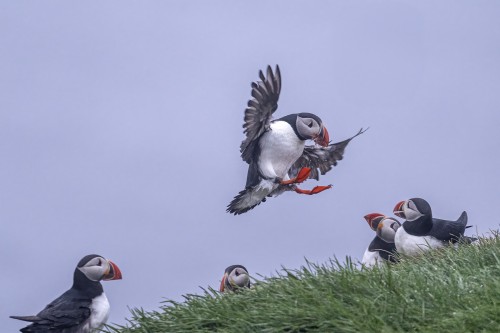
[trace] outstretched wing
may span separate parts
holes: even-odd
[[[306,167],[312,168],[309,178],[319,180],[319,173],[323,175],[332,169],[333,166],[336,166],[338,161],[343,159],[344,152],[346,147],[352,139],[365,132],[368,129],[361,128],[358,133],[350,138],[340,142],[332,144],[326,147],[306,146],[302,155],[292,166],[289,171],[290,179],[296,176],[301,168]]]
[[[242,158],[245,162],[250,163],[255,155],[254,153],[258,144],[258,140],[263,133],[269,129],[272,115],[276,110],[278,106],[278,101],[281,88],[281,73],[277,65],[274,74],[270,66],[268,66],[266,77],[262,71],[259,71],[260,80],[251,84],[252,89],[251,94],[253,98],[248,101],[248,106],[245,111],[244,122],[243,128],[246,135],[245,140],[241,143],[240,150]]]

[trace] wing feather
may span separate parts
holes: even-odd
[[[309,178],[319,180],[319,174],[323,175],[330,171],[333,167],[337,165],[338,161],[343,159],[345,149],[351,140],[368,130],[361,128],[358,133],[350,138],[340,142],[331,144],[327,147],[305,146],[303,154],[292,166],[289,171],[290,179],[296,176],[301,168],[306,167],[312,168]]]
[[[276,110],[278,106],[278,101],[281,88],[281,74],[278,66],[276,66],[275,73],[268,65],[266,77],[262,71],[259,71],[259,75],[260,81],[251,83],[251,95],[253,99],[249,100],[245,111],[243,128],[247,138],[241,143],[240,150],[242,159],[248,163],[253,161],[255,149],[258,144],[258,140],[263,133],[269,130],[272,115]]]

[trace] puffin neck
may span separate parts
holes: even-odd
[[[428,234],[432,228],[433,224],[432,223],[432,216],[424,215],[413,221],[405,221],[402,226],[407,233],[411,235],[418,236],[423,236]]]
[[[389,243],[377,236],[376,236],[370,244],[368,249],[373,252],[377,250],[379,254],[384,260],[394,261],[393,256],[391,256],[391,252],[392,253],[396,250],[395,243]]]
[[[74,274],[74,279],[72,288],[83,292],[90,297],[93,298],[102,294],[103,292],[103,287],[99,281],[94,281],[90,280],[76,267]]]

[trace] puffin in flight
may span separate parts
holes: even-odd
[[[464,235],[468,219],[465,210],[456,221],[451,221],[433,218],[431,208],[428,202],[421,198],[413,198],[408,200],[397,203],[394,210],[396,216],[406,219],[396,234],[395,241],[397,251],[411,256],[418,254],[430,249],[439,248],[449,244],[458,242]],[[468,242],[476,239],[467,237]]]
[[[394,218],[385,216],[384,214],[376,213],[371,213],[363,217],[365,218],[372,230],[376,231],[376,235],[364,253],[361,263],[366,267],[381,266],[385,262],[396,262],[397,260],[394,254],[396,250],[394,241],[396,232],[401,226],[400,222]]]
[[[40,312],[36,315],[30,316],[11,316],[11,318],[30,322],[32,323],[19,331],[25,333],[85,333],[98,332],[108,319],[110,306],[100,281],[103,280],[117,280],[122,278],[121,272],[117,265],[101,256],[93,254],[86,256],[80,260],[74,272],[73,284],[71,288],[49,304]]]
[[[240,265],[232,265],[227,267],[221,281],[219,292],[235,291],[241,288],[250,288],[250,279],[249,274],[247,270],[244,266]]]
[[[260,81],[251,83],[251,94],[253,98],[249,100],[245,113],[243,126],[246,137],[241,144],[240,149],[242,159],[249,164],[245,189],[238,193],[227,207],[227,212],[237,215],[247,212],[264,201],[269,196],[276,196],[286,191],[294,191],[300,194],[314,195],[328,189],[332,186],[315,186],[312,190],[299,189],[297,185],[309,178],[319,180],[319,172],[323,175],[330,170],[343,158],[344,151],[349,142],[355,137],[363,133],[363,128],[354,136],[341,142],[330,144],[329,132],[319,117],[311,113],[302,112],[285,116],[272,121],[272,116],[278,107],[278,101],[281,89],[281,75],[278,65],[274,72],[268,65],[266,76],[259,70]],[[306,140],[313,140],[317,145],[305,146]]]

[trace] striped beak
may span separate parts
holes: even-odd
[[[104,275],[103,280],[117,280],[122,279],[122,274],[120,270],[116,264],[109,260],[108,259],[109,268],[108,272]]]
[[[380,213],[372,213],[364,216],[365,219],[369,225],[372,230],[376,231],[379,224],[385,216],[386,215],[384,215]]]
[[[314,139],[314,142],[324,147],[326,147],[328,146],[330,141],[329,136],[329,134],[326,127],[323,126],[321,130],[319,135]]]
[[[225,288],[225,282],[227,278],[227,273],[225,273],[221,280],[221,282],[219,290],[220,292],[224,292]]]
[[[406,218],[404,212],[403,208],[406,201],[402,201],[398,203],[397,203],[393,210],[393,211],[395,215],[401,218]]]

